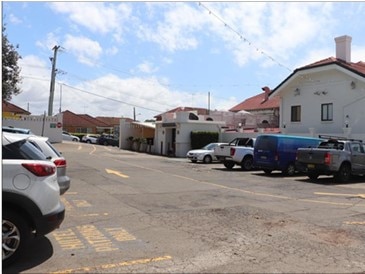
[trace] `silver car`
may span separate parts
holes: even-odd
[[[217,159],[214,154],[214,148],[223,144],[225,143],[210,143],[202,148],[188,151],[186,156],[191,162],[195,163],[199,161],[203,161],[202,162],[207,164],[212,162],[213,161],[217,161]]]
[[[62,134],[62,139],[67,141],[71,141],[78,142],[80,141],[80,138],[76,136],[72,135],[69,133],[65,131],[63,131]]]
[[[70,187],[70,178],[66,174],[67,163],[65,158],[61,154],[48,140],[48,137],[45,137],[33,135],[15,134],[21,139],[26,139],[46,156],[48,160],[52,161],[56,165],[57,171],[57,179],[60,190],[60,195],[63,195]]]

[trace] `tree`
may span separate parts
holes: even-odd
[[[2,99],[6,101],[10,101],[13,95],[18,95],[21,91],[19,85],[21,82],[20,72],[21,70],[18,65],[18,61],[21,57],[16,50],[19,46],[14,47],[8,40],[7,36],[5,33],[6,28],[5,25],[2,28]]]

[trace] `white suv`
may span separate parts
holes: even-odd
[[[47,160],[45,155],[28,142],[27,138],[21,139],[14,134],[3,132],[2,141],[2,233],[2,259],[3,265],[7,265],[15,260],[26,249],[26,245],[33,236],[41,236],[49,233],[59,227],[64,218],[65,212],[65,208],[60,199],[60,190],[57,182],[56,169],[55,164]]]

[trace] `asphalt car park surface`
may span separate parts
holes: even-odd
[[[300,272],[323,273],[352,273],[365,271],[365,181],[361,176],[346,184],[334,184],[332,178],[323,176],[316,183],[310,182],[305,176],[283,177],[279,172],[268,176],[260,171],[243,172],[239,168],[227,171],[222,164],[195,164],[185,159],[170,158],[122,150],[117,148],[70,142],[55,145],[67,160],[71,187],[62,197],[66,210],[66,217],[60,228],[30,245],[27,254],[15,264],[2,271],[6,273],[78,273],[82,272],[105,273],[203,273],[221,272],[290,273]]]

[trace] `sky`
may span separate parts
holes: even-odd
[[[336,55],[334,37],[348,35],[352,37],[351,62],[365,61],[365,2],[142,2],[12,2],[2,1],[2,23],[6,25],[6,34],[10,43],[19,46],[17,50],[22,57],[18,63],[21,69],[21,94],[14,96],[11,102],[37,115],[48,112],[52,63],[50,58],[54,56],[54,48],[58,45],[56,64],[57,70],[53,106],[53,115],[66,110],[79,114],[88,114],[94,117],[104,116],[133,118],[134,114],[137,120],[144,121],[175,107],[199,107],[214,110],[228,110],[246,99],[261,93],[264,86],[274,89],[297,68]]]

